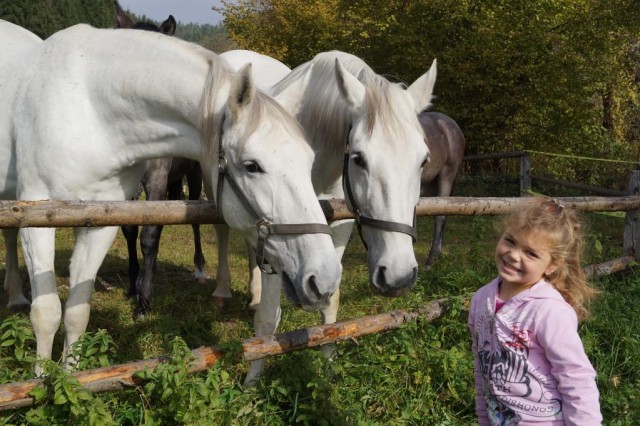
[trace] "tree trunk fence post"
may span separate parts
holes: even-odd
[[[640,231],[639,227],[640,213],[640,209],[627,210],[625,217],[624,240],[623,247],[623,251],[625,255],[633,256],[635,260],[640,260]],[[634,196],[640,195],[640,170],[633,170],[630,174],[628,188],[628,194]]]
[[[527,196],[531,190],[531,158],[528,153],[523,153],[520,158],[520,196]]]

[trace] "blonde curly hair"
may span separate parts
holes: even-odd
[[[551,259],[558,267],[554,272],[544,277],[561,293],[567,303],[572,306],[581,321],[589,316],[589,305],[599,293],[589,283],[582,267],[584,224],[581,216],[573,209],[564,206],[553,199],[544,197],[533,197],[518,208],[503,221],[504,229],[520,230],[526,233],[535,233],[537,237],[544,237]]]

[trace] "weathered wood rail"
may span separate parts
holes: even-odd
[[[444,313],[447,304],[445,300],[435,300],[413,311],[399,310],[337,323],[310,327],[279,334],[242,340],[242,351],[238,360],[249,361],[346,340],[351,340],[368,335],[399,328],[402,325],[420,318],[427,321],[433,321]],[[101,392],[121,389],[138,385],[143,381],[136,377],[136,373],[157,367],[160,363],[168,361],[167,357],[156,358],[112,366],[81,371],[73,374],[80,384],[93,392]],[[33,379],[28,381],[11,383],[0,386],[0,410],[21,408],[33,405],[33,398],[28,395],[35,387],[42,384],[42,379]],[[204,371],[227,355],[220,346],[210,346],[192,350],[193,359],[189,368],[190,372]]]
[[[213,203],[208,201],[44,201],[0,201],[0,228],[47,227],[119,226],[128,224],[147,225],[157,225],[221,223]],[[638,194],[640,186],[640,171],[633,171],[629,186],[631,195],[619,197],[557,197],[557,201],[567,206],[583,212],[610,212],[623,211],[627,212],[624,233],[624,255],[640,260],[640,250],[635,249],[640,246],[640,198]],[[467,197],[427,197],[419,200],[416,210],[417,216],[456,215],[499,215],[508,213],[522,203],[526,202],[526,198],[516,197],[489,197],[485,198]],[[328,221],[353,218],[343,199],[332,199],[319,202]]]
[[[147,225],[156,225],[221,223],[213,203],[209,201],[46,201],[0,201],[0,228],[45,227],[119,226],[128,224]],[[419,200],[416,211],[418,216],[455,215],[499,215],[509,213],[520,204],[526,202],[526,198],[514,197],[488,197],[484,198],[466,197],[426,197]],[[609,212],[634,210],[640,208],[640,197],[634,196],[622,197],[558,197],[557,200],[567,206],[586,212]],[[322,200],[321,205],[328,221],[353,218],[342,199]]]

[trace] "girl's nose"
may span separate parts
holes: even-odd
[[[508,259],[514,261],[518,260],[520,258],[520,254],[518,250],[512,249],[513,250],[509,250],[506,254]]]

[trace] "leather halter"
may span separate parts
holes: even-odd
[[[413,242],[415,243],[417,239],[416,216],[416,208],[414,207],[413,225],[411,226],[403,223],[383,220],[363,216],[359,208],[353,195],[350,183],[349,176],[350,136],[353,125],[350,124],[346,139],[345,151],[343,167],[343,174],[342,178],[347,200],[347,205],[350,210],[355,216],[355,220],[360,237],[367,251],[368,247],[362,233],[362,226],[364,225],[391,232],[399,232],[411,236]]]
[[[264,257],[265,246],[267,240],[270,235],[295,235],[323,233],[332,235],[332,230],[327,224],[313,223],[291,224],[273,224],[266,218],[258,214],[247,197],[231,174],[228,165],[228,161],[222,147],[222,130],[221,132],[219,146],[218,178],[217,189],[216,204],[219,217],[224,221],[224,217],[222,211],[221,199],[225,178],[231,188],[242,203],[246,211],[251,215],[254,220],[258,235],[256,251],[256,258],[257,264],[264,273],[271,274],[277,273],[268,263]]]

